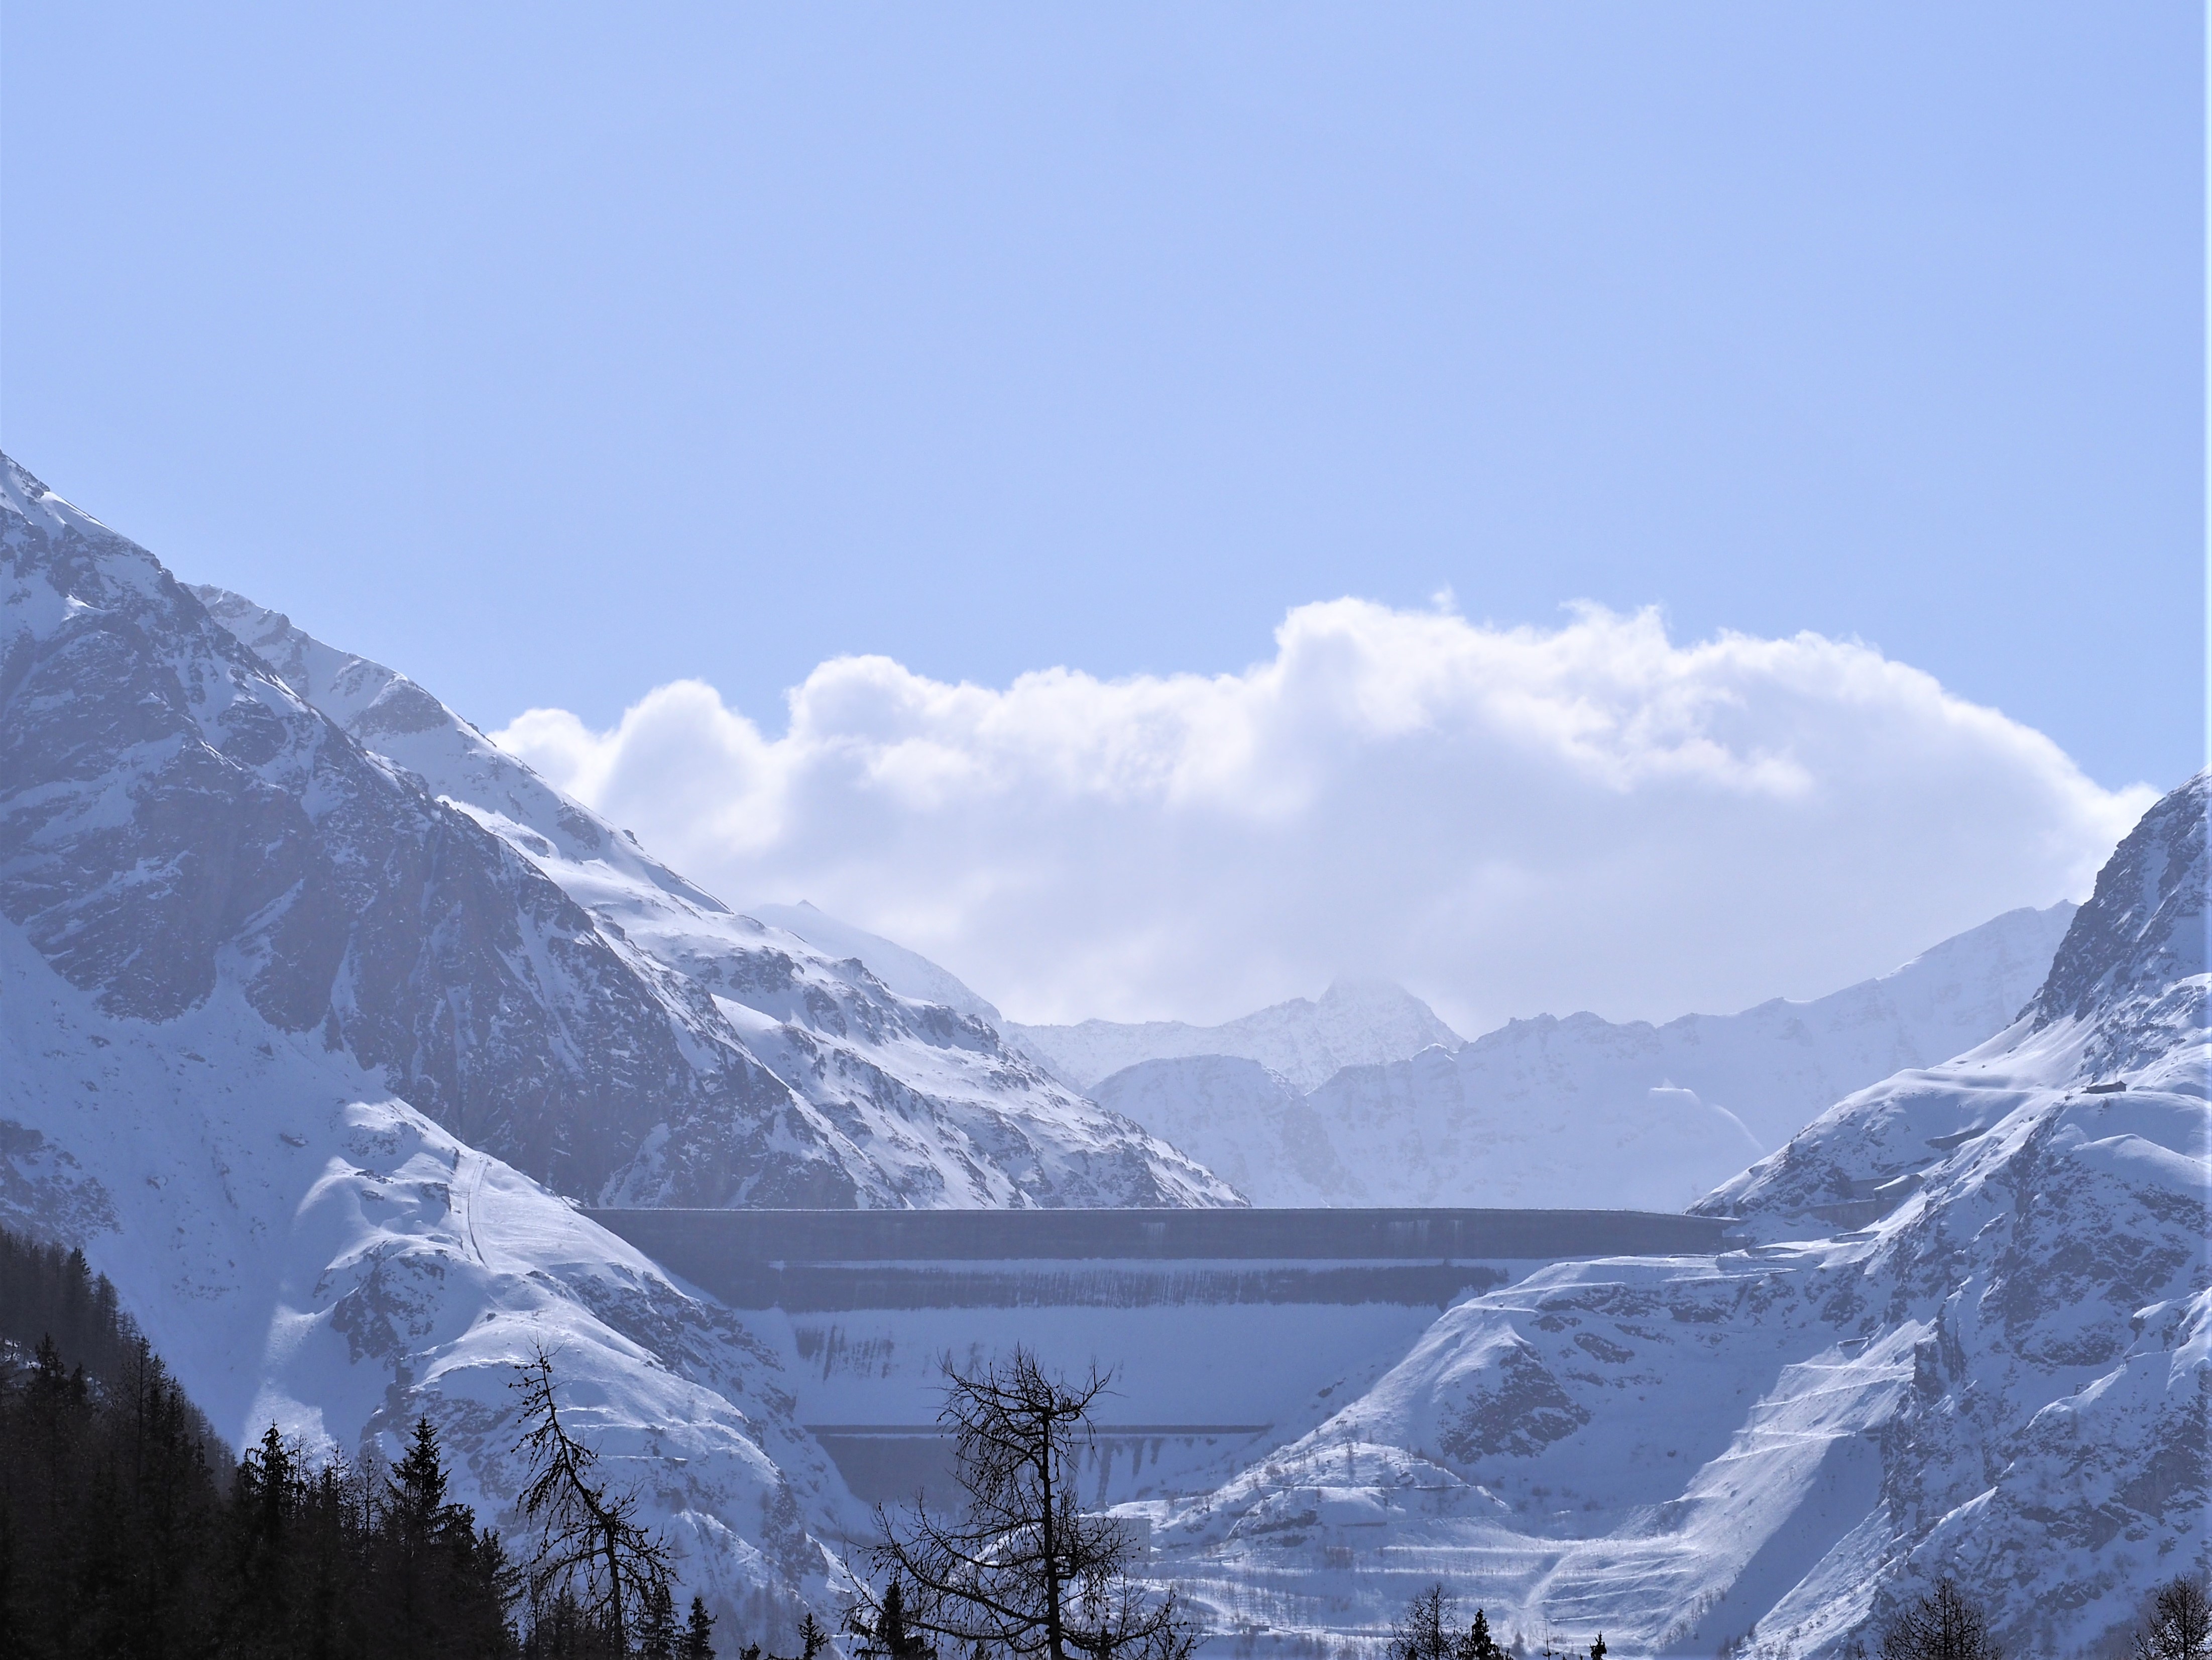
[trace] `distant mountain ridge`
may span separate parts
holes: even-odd
[[[1079,1077],[1127,1054],[1143,1057],[1085,1085],[1095,1099],[1182,1148],[1261,1205],[1485,1205],[1680,1208],[1790,1136],[1836,1099],[1903,1068],[1931,1064],[1971,1048],[2010,1024],[2040,986],[2076,908],[2063,904],[2008,913],[1936,946],[1889,974],[1806,1002],[1771,1000],[1733,1016],[1687,1015],[1662,1025],[1607,1022],[1591,1013],[1520,1020],[1462,1043],[1407,993],[1294,1001],[1218,1028],[1161,1023],[1012,1029],[1064,1076]],[[1306,1087],[1261,1055],[1337,1055],[1364,1048],[1384,1060],[1345,1065]],[[1389,1017],[1361,1032],[1356,1024],[1368,1008]],[[1334,1018],[1326,1044],[1315,1036],[1323,1013]]]
[[[1089,1090],[1115,1073],[1141,1061],[1186,1056],[1231,1056],[1258,1062],[1302,1091],[1313,1089],[1344,1067],[1395,1061],[1436,1045],[1456,1049],[1463,1041],[1419,999],[1387,980],[1346,980],[1332,983],[1319,1000],[1292,999],[1216,1026],[1199,1026],[1178,1021],[1120,1023],[1091,1018],[1074,1025],[1003,1025],[1006,1035],[1076,1087]]]
[[[1002,1020],[987,1000],[927,958],[805,905],[761,909],[828,950],[850,952],[890,983],[970,1009],[1064,1082],[1183,1151],[1260,1206],[1535,1205],[1678,1209],[1783,1141],[1835,1100],[1903,1068],[1929,1065],[1971,1048],[2010,1024],[2041,985],[2076,908],[2065,903],[2010,912],[1936,945],[1889,973],[1803,1002],[1775,998],[1731,1016],[1688,1014],[1662,1024],[1610,1022],[1589,1012],[1522,1019],[1463,1042],[1418,998],[1388,982],[1340,982],[1318,1000],[1294,999],[1216,1027],[1169,1021],[1031,1026]]]

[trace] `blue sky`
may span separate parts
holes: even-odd
[[[1002,686],[1024,669],[1230,672],[1265,658],[1289,608],[1348,593],[1412,608],[1446,588],[1470,620],[1556,624],[1565,600],[1662,606],[1678,642],[1724,629],[1863,638],[2054,738],[2103,786],[2175,783],[2203,758],[2203,42],[2196,6],[599,7],[146,8],[13,0],[0,23],[0,445],[190,577],[235,585],[331,639],[404,668],[487,727],[550,704],[603,727],[654,685],[695,675],[773,732],[786,690],[831,655],[882,652],[923,676]]]

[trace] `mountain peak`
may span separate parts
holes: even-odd
[[[1413,1005],[1425,1010],[1428,1006],[1397,982],[1380,976],[1341,976],[1332,980],[1318,1000],[1321,1005],[1364,1008],[1379,1006],[1390,1006]]]
[[[107,527],[59,496],[9,455],[0,452],[0,518],[21,520],[52,535],[71,528],[107,531]]]
[[[2206,769],[2158,801],[2120,843],[2097,878],[2092,897],[2075,914],[2041,988],[2029,1008],[2036,1031],[2066,1018],[2085,1018],[2140,995],[2151,994],[2207,971],[2207,805],[2212,802],[2212,769]]]

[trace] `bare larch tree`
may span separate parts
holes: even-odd
[[[554,1388],[552,1357],[541,1344],[511,1385],[521,1397],[517,1447],[528,1458],[528,1475],[519,1501],[523,1514],[538,1529],[538,1548],[527,1572],[533,1613],[557,1597],[572,1597],[585,1620],[616,1654],[627,1654],[631,1631],[651,1628],[651,1612],[670,1592],[672,1573],[666,1546],[636,1521],[637,1499],[635,1493],[612,1493],[607,1483],[592,1479],[597,1451],[574,1438],[561,1420]]]
[[[2160,1589],[2149,1616],[2135,1636],[2134,1660],[2205,1660],[2212,1652],[2212,1601],[2202,1579],[2182,1576]]]
[[[1155,1601],[1132,1581],[1130,1535],[1111,1518],[1082,1512],[1076,1491],[1081,1456],[1094,1441],[1091,1410],[1109,1381],[1094,1368],[1078,1383],[1044,1371],[1031,1351],[1020,1348],[969,1373],[945,1361],[946,1398],[939,1419],[954,1440],[956,1476],[966,1501],[957,1520],[933,1514],[922,1499],[908,1515],[877,1511],[878,1538],[868,1552],[874,1569],[903,1588],[898,1622],[908,1637],[933,1639],[945,1652],[964,1657],[981,1652],[1047,1660],[1187,1660],[1194,1636],[1170,1594]],[[872,1631],[882,1627],[883,1601],[871,1597],[876,1617]]]
[[[1933,1593],[1901,1610],[1883,1629],[1880,1649],[1881,1660],[2002,1660],[2000,1649],[1992,1638],[1984,1611],[1947,1578],[1940,1582]]]

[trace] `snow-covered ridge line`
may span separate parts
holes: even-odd
[[[1218,1025],[1198,1026],[1178,1021],[1121,1023],[1094,1019],[1071,1025],[1003,1025],[1008,1037],[1078,1088],[1093,1089],[1115,1073],[1146,1061],[1179,1057],[1226,1056],[1257,1061],[1303,1091],[1314,1089],[1346,1067],[1389,1062],[1438,1045],[1455,1050],[1463,1041],[1420,1000],[1386,980],[1346,980],[1333,983],[1316,1001],[1298,997]]]
[[[1938,944],[1890,973],[1810,1000],[1771,1000],[1731,1016],[1686,1015],[1662,1024],[1609,1022],[1589,1012],[1517,1020],[1463,1043],[1411,994],[1382,982],[1339,983],[1317,1001],[1297,999],[1217,1027],[1166,1022],[1030,1027],[1001,1021],[992,1006],[937,964],[805,905],[763,909],[792,928],[854,956],[908,994],[933,994],[994,1025],[1048,1072],[1185,1151],[1262,1207],[1461,1204],[1679,1207],[1785,1140],[1837,1099],[1905,1067],[1936,1064],[2008,1026],[2041,984],[2076,907],[2066,903],[2013,911]]]
[[[1473,1204],[1680,1207],[1784,1140],[1836,1099],[1903,1067],[1934,1064],[2010,1025],[2042,981],[2075,907],[2008,913],[1936,946],[1891,974],[1808,1002],[1774,1000],[1730,1017],[1688,1015],[1661,1025],[1609,1023],[1589,1013],[1519,1020],[1462,1044],[1432,1047],[1378,1064],[1346,1067],[1309,1090],[1247,1055],[1175,1052],[1138,1061],[1091,1085],[1096,1098],[1184,1148],[1262,1205]],[[1170,1047],[1204,1042],[1206,1031],[1178,1029]],[[1117,1028],[1124,1046],[1138,1043],[1149,1028]]]

